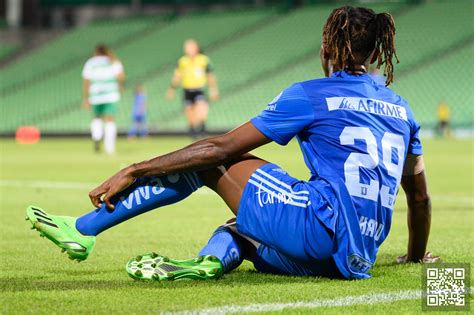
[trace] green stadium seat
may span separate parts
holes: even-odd
[[[163,100],[178,58],[181,54],[183,41],[188,38],[196,38],[210,57],[219,81],[222,99],[211,106],[209,124],[210,128],[220,130],[233,128],[261,110],[270,99],[291,83],[322,76],[318,56],[322,27],[333,6],[319,5],[279,14],[274,12],[256,11],[233,12],[217,14],[193,14],[166,22],[151,18],[139,27],[127,29],[127,23],[135,25],[136,19],[104,24],[112,30],[114,24],[119,31],[113,31],[117,48],[115,52],[124,64],[127,76],[127,88],[117,120],[120,129],[124,131],[129,127],[134,85],[138,82],[144,83],[149,99],[149,122],[152,130],[186,130],[180,97],[170,102]],[[473,29],[464,27],[470,23],[469,0],[459,0],[455,6],[444,0],[409,6],[398,4],[370,4],[376,12],[387,11],[395,15],[397,30],[397,46],[401,63],[396,66],[394,88],[410,102],[419,121],[431,127],[436,119],[434,109],[441,98],[456,106],[464,106],[462,111],[453,111],[453,123],[460,125],[472,124],[472,94],[467,86],[460,92],[455,92],[460,81],[469,83],[470,71],[462,70],[469,66],[469,55],[472,51]],[[5,73],[14,75],[32,66],[37,74],[51,72],[51,63],[45,62],[50,57],[67,63],[73,56],[75,61],[57,73],[12,93],[0,94],[1,112],[9,118],[0,128],[0,132],[12,132],[18,125],[36,124],[43,130],[53,132],[87,131],[91,115],[81,109],[81,69],[89,50],[98,39],[76,35],[94,33],[101,23],[95,24],[73,31],[14,65],[2,70],[2,77]],[[14,78],[13,82],[22,82],[31,78],[26,75]],[[74,47],[60,54],[61,47],[68,46]]]

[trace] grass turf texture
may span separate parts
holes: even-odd
[[[141,141],[120,141],[118,145],[119,156],[113,157],[93,155],[91,142],[84,140],[45,140],[34,146],[22,146],[8,140],[1,140],[1,204],[1,313],[158,313],[163,311],[192,310],[231,304],[242,305],[257,303],[283,303],[406,290],[417,290],[421,288],[421,267],[417,264],[398,266],[394,264],[395,256],[405,253],[407,241],[406,208],[402,193],[396,205],[391,234],[382,246],[370,280],[358,281],[341,281],[313,278],[257,274],[250,263],[244,263],[240,268],[217,281],[151,283],[132,281],[125,272],[124,265],[133,256],[153,250],[177,259],[186,259],[194,256],[207,241],[214,229],[232,215],[220,198],[210,193],[197,193],[180,203],[150,212],[107,231],[98,237],[96,248],[88,260],[79,264],[71,261],[46,239],[42,239],[24,222],[25,208],[29,203],[38,205],[54,214],[79,215],[92,209],[87,196],[87,191],[126,164],[176,149],[188,143],[187,139],[161,138]],[[425,145],[425,158],[433,201],[433,219],[429,250],[441,256],[447,262],[470,262],[474,267],[473,206],[473,140],[426,140]],[[255,151],[258,155],[280,165],[294,176],[307,179],[308,174],[295,141],[286,148],[270,145]],[[383,304],[316,309],[325,313],[416,313],[421,311],[421,301],[417,299]],[[60,189],[44,185],[40,187],[34,181],[87,183]],[[285,312],[314,313],[312,309],[292,309]]]

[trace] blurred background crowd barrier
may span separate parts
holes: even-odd
[[[221,100],[211,104],[208,129],[217,132],[231,129],[258,113],[283,89],[293,83],[323,76],[319,61],[322,27],[331,10],[348,1],[237,1],[81,0],[10,0],[2,2],[0,24],[0,106],[1,112],[0,135],[13,135],[19,126],[29,125],[36,126],[45,134],[71,135],[88,133],[91,114],[81,108],[82,83],[81,70],[97,43],[109,44],[124,65],[127,78],[126,89],[121,101],[117,122],[120,132],[126,132],[130,124],[130,115],[135,84],[143,83],[148,95],[149,128],[152,133],[172,133],[187,132],[186,121],[182,114],[183,105],[180,99],[169,102],[164,97],[177,61],[182,53],[182,42],[188,38],[196,38],[211,61],[221,89]],[[370,7],[379,12],[390,12],[395,18],[397,30],[397,45],[400,64],[396,65],[393,89],[408,100],[419,122],[427,129],[435,128],[438,122],[437,109],[440,103],[446,103],[450,110],[450,123],[452,128],[472,130],[474,115],[473,74],[474,38],[472,0],[467,0],[440,1],[352,1],[351,4]]]

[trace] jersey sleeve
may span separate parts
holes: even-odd
[[[206,65],[205,70],[207,74],[212,73],[214,70],[214,68],[209,58],[207,58],[206,63]]]
[[[118,62],[114,62],[113,67],[115,75],[119,75],[119,74],[123,73],[124,70],[123,65],[121,62],[117,61]]]
[[[91,72],[91,67],[89,62],[85,62],[87,63],[85,64],[82,72],[82,78],[86,80],[91,80],[92,75]]]
[[[176,66],[174,70],[174,73],[177,74],[181,75],[182,73],[182,58],[181,58],[177,60]]]
[[[410,139],[407,152],[408,154],[417,155],[422,155],[422,144],[420,139],[419,132],[421,128],[417,121],[415,119],[410,109],[409,110],[408,120],[409,122],[411,127],[410,134]]]
[[[251,119],[251,123],[261,132],[267,137],[281,145],[286,145],[293,137],[299,133],[306,127],[314,121],[314,112],[313,107],[300,84],[294,84],[282,92],[273,100],[267,105],[266,109],[257,116]]]

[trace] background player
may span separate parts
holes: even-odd
[[[327,78],[297,83],[284,90],[260,115],[225,135],[199,141],[182,149],[123,169],[91,192],[90,199],[97,209],[79,218],[52,216],[32,206],[27,212],[35,227],[67,251],[72,258],[85,259],[93,248],[96,234],[144,212],[181,200],[204,184],[220,195],[237,218],[218,228],[196,259],[180,262],[154,253],[139,256],[127,264],[127,270],[132,277],[140,279],[214,278],[238,266],[244,257],[251,260],[259,271],[272,273],[361,279],[370,277],[369,271],[375,261],[378,249],[389,233],[394,202],[400,182],[407,196],[409,236],[407,255],[399,258],[399,262],[433,262],[439,259],[425,253],[430,229],[431,207],[426,181],[418,126],[406,101],[391,90],[374,82],[366,72],[370,63],[385,64],[386,84],[393,82],[392,58],[396,58],[394,42],[395,29],[392,17],[388,13],[375,14],[372,10],[345,6],[333,11],[325,24],[321,52],[322,65]],[[278,166],[246,153],[272,141],[285,146],[296,135],[311,175],[310,181],[302,181],[292,177]]]
[[[134,101],[132,111],[132,126],[129,131],[128,135],[130,139],[137,136],[144,137],[148,135],[147,120],[147,96],[144,88],[142,84],[138,84],[135,90]]]
[[[124,86],[125,75],[123,67],[120,61],[106,45],[100,44],[95,49],[94,56],[87,61],[82,72],[83,82],[83,107],[88,109],[92,106],[93,113],[94,117],[91,123],[91,133],[96,153],[100,151],[100,142],[104,137],[104,145],[106,154],[113,154],[115,151],[115,145],[117,130],[114,119]]]
[[[183,89],[184,96],[185,114],[189,125],[190,133],[193,139],[200,137],[204,137],[206,132],[206,123],[208,115],[208,103],[206,99],[204,90],[207,84],[209,85],[209,92],[211,101],[216,101],[219,97],[219,92],[216,79],[208,57],[200,52],[199,44],[194,39],[187,39],[184,44],[184,56],[180,58],[172,79],[171,85],[167,92],[167,98],[170,100],[174,98],[176,89],[180,84]]]
[[[444,137],[450,137],[451,133],[450,126],[450,115],[451,117],[450,110],[448,105],[445,101],[441,101],[438,105],[437,110],[438,123],[437,130],[439,136]]]

